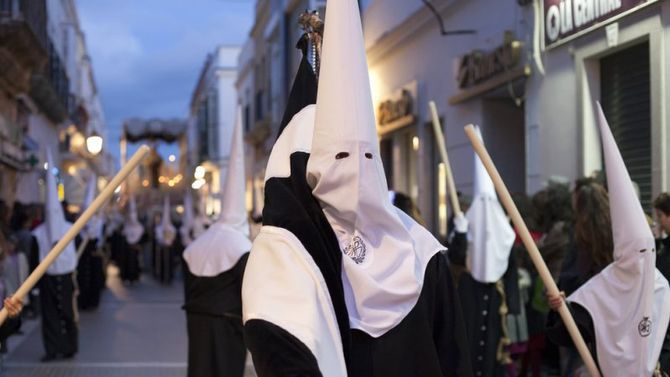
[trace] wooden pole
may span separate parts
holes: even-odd
[[[476,132],[473,125],[469,125],[465,127],[465,131],[472,144],[475,151],[484,165],[494,184],[501,201],[511,218],[517,232],[519,236],[522,240],[543,282],[549,293],[553,296],[558,296],[560,293],[530,233],[491,158]],[[592,356],[589,351],[565,302],[563,302],[558,311],[577,349],[589,372],[592,377],[600,377],[600,373]]]
[[[83,213],[61,239],[57,243],[13,295],[12,297],[22,301],[31,289],[37,284],[40,279],[46,272],[48,268],[82,229],[85,225],[96,212],[114,193],[116,189],[128,176],[133,170],[137,166],[150,150],[148,146],[142,145],[127,163],[123,166],[117,175],[113,178],[99,195]],[[6,320],[8,314],[6,308],[0,309],[0,325]]]
[[[445,141],[436,106],[434,101],[430,101],[429,105],[432,116],[434,133],[438,148],[443,162],[445,166],[446,177],[450,197],[455,216],[460,216],[462,212],[458,198],[453,177],[451,166],[449,162]]]

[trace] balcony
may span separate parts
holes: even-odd
[[[14,95],[29,91],[31,71],[40,69],[47,61],[47,40],[46,23],[47,17],[45,0],[0,0],[0,64],[3,68],[0,72],[0,86]]]
[[[41,70],[33,73],[30,80],[30,95],[35,102],[51,121],[59,124],[67,118],[70,107],[69,82],[64,65],[61,60],[51,41],[47,39],[48,64]]]

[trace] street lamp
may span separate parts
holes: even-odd
[[[96,155],[100,153],[102,149],[103,145],[103,140],[101,136],[99,135],[94,131],[93,131],[90,136],[86,139],[86,145],[88,152],[92,154],[92,155]]]

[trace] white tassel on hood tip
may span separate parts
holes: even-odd
[[[164,246],[171,246],[175,240],[176,234],[176,229],[172,223],[171,219],[171,215],[169,198],[166,196],[164,200],[162,215],[160,225],[156,227],[156,236],[160,244]]]

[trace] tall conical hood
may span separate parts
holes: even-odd
[[[614,244],[614,261],[567,298],[584,307],[592,317],[595,333],[598,363],[604,376],[651,376],[657,364],[670,318],[670,289],[667,281],[656,268],[655,241],[614,138],[602,110],[598,104],[599,123],[609,191],[610,214]]]
[[[187,189],[185,193],[183,205],[184,209],[182,220],[182,224],[180,228],[180,232],[182,239],[182,243],[186,246],[192,242],[192,236],[191,231],[193,227],[194,220],[194,216],[192,199],[191,192]]]
[[[485,195],[489,196],[496,197],[495,187],[481,160],[475,155],[474,181],[474,185],[473,195]],[[478,126],[474,127],[479,138],[483,143],[483,138],[479,127]]]
[[[308,182],[338,240],[341,250],[344,254],[342,276],[350,325],[374,337],[381,336],[401,322],[417,302],[422,286],[427,262],[443,247],[428,231],[392,205],[388,195],[388,187],[380,155],[358,5],[355,0],[327,1],[326,14],[312,148],[307,167]]]
[[[467,256],[467,264],[473,278],[479,282],[488,283],[493,283],[499,280],[507,270],[510,252],[515,238],[515,233],[498,200],[493,183],[479,157],[475,153],[474,158],[474,198],[466,214],[468,221],[468,238],[469,244]],[[482,136],[479,128],[477,126],[476,131],[481,141]]]
[[[318,89],[315,128],[312,150],[312,155],[331,152],[332,148],[331,140],[340,141],[344,140],[370,143],[370,152],[378,158],[379,150],[373,106],[360,17],[357,2],[353,0],[328,1],[327,8]]]
[[[232,141],[228,168],[224,185],[222,192],[223,197],[222,210],[218,223],[224,224],[248,236],[249,234],[248,216],[246,211],[244,150],[242,130],[242,122],[241,109],[238,105],[236,120],[232,135]]]
[[[123,226],[123,233],[126,238],[127,242],[132,245],[137,243],[141,238],[144,231],[144,226],[139,222],[137,212],[135,197],[131,194],[128,199],[127,220]]]
[[[654,239],[633,185],[610,128],[599,103],[598,104],[599,124],[605,164],[609,196],[613,238],[614,242],[614,259],[620,258],[622,252],[629,252],[625,246],[635,239],[647,239],[653,241]]]
[[[165,246],[171,246],[174,241],[176,234],[176,230],[172,223],[171,218],[169,198],[166,196],[164,200],[161,222],[156,231],[156,236],[161,244]]]
[[[52,157],[51,152],[47,147],[46,153],[47,157],[46,188],[45,209],[45,222],[36,228],[33,232],[38,245],[40,261],[44,259],[52,248],[65,234],[70,229],[71,224],[66,221],[61,203],[58,198],[58,192],[55,174],[56,166]],[[72,272],[76,268],[77,260],[74,242],[70,242],[52,264],[48,267],[47,272],[50,274],[58,275]]]
[[[58,191],[55,173],[56,169],[57,169],[52,156],[51,150],[48,147],[46,151],[47,159],[46,186],[45,211],[45,218],[49,242],[50,246],[57,242],[65,233],[68,229],[68,225],[65,217],[62,205],[58,197]]]
[[[102,240],[103,224],[99,213],[96,213],[89,221],[86,225],[84,230],[85,236],[91,239],[96,239],[100,241]],[[97,176],[94,174],[92,174],[88,181],[85,196],[82,205],[82,212],[90,206],[94,200],[96,196],[97,184]]]

